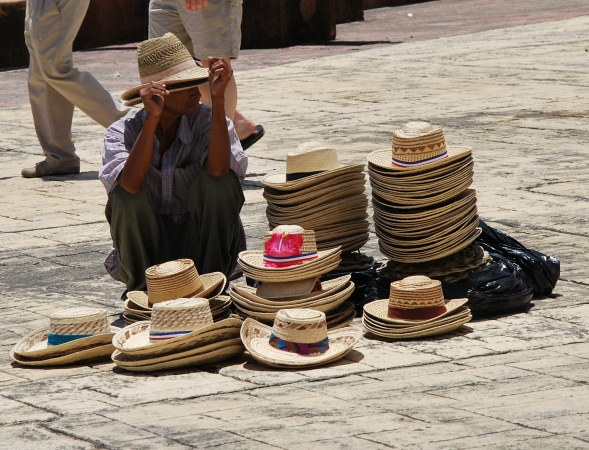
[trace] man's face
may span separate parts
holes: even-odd
[[[197,86],[188,89],[172,92],[167,96],[165,98],[164,105],[164,109],[171,113],[178,115],[195,115],[198,111],[201,94]]]

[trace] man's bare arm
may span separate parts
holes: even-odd
[[[212,111],[212,119],[208,157],[205,166],[208,173],[213,176],[218,178],[226,174],[230,169],[231,148],[225,113],[225,102],[224,95],[227,85],[232,77],[233,73],[231,67],[221,58],[211,57],[208,59],[209,65],[209,82],[211,95]]]
[[[164,84],[160,82],[153,82],[140,91],[140,95],[144,105],[146,114],[143,127],[129,155],[118,181],[119,185],[128,192],[132,194],[137,194],[142,190],[150,168],[152,159],[154,138],[164,105],[164,97],[169,94]]]

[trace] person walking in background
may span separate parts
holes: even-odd
[[[23,177],[30,178],[52,175],[80,173],[80,160],[76,154],[71,132],[74,106],[76,106],[96,122],[105,127],[124,117],[132,117],[135,112],[114,97],[89,73],[80,71],[73,66],[72,53],[73,42],[84,19],[90,0],[26,0],[25,41],[30,54],[28,82],[29,97],[36,133],[46,159],[32,168],[24,168],[21,173]]]
[[[208,67],[208,56],[221,56],[231,67],[230,60],[238,57],[241,41],[242,0],[150,0],[149,13],[149,39],[161,37],[169,31],[178,37],[195,59],[200,60],[203,67]],[[233,122],[244,151],[260,139],[264,134],[264,128],[245,116],[236,109],[238,97],[235,80],[233,77],[227,87],[225,110],[226,114]],[[211,105],[210,94],[207,86],[202,86],[201,90],[203,103]]]

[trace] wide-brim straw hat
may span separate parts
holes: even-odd
[[[198,66],[188,51],[177,37],[170,32],[161,37],[147,40],[140,43],[137,50],[138,66],[141,84],[126,91],[120,97],[126,101],[125,106],[131,106],[142,102],[139,92],[153,81],[165,81],[166,89],[171,92],[188,89],[208,81],[209,75],[209,70]]]
[[[266,282],[259,285],[256,290],[256,294],[261,298],[276,299],[281,300],[279,299],[301,296],[305,296],[311,293],[319,281],[319,278],[308,278],[306,279],[295,280],[284,283],[278,283]]]
[[[367,314],[377,321],[392,324],[408,325],[425,324],[430,324],[446,316],[451,314],[468,302],[468,298],[463,298],[461,299],[452,299],[447,301],[444,306],[445,311],[432,319],[417,321],[413,320],[393,319],[388,317],[389,299],[378,300],[365,304],[363,308],[365,314]]]
[[[214,298],[222,293],[226,282],[226,278],[224,274],[220,272],[214,272],[209,274],[197,275],[202,283],[203,290],[195,294],[188,297],[179,297],[175,295],[182,295],[181,293],[177,293],[170,290],[168,291],[169,300],[180,298],[187,298],[191,297],[196,298]],[[149,300],[149,292],[143,291],[131,291],[127,293],[127,298],[137,305],[147,310],[151,310],[152,305]],[[170,284],[174,284],[172,280]]]
[[[271,188],[279,190],[297,190],[327,181],[345,174],[358,173],[364,171],[364,164],[340,167],[336,150],[317,142],[301,143],[296,151],[287,154],[286,161],[286,173],[272,174],[267,175],[262,179],[262,183]],[[288,180],[293,176],[300,177],[297,179]]]
[[[413,339],[439,335],[450,333],[460,328],[465,324],[472,320],[472,315],[468,307],[462,306],[457,309],[451,314],[433,321],[426,323],[413,324],[408,326],[396,326],[374,320],[368,315],[364,315],[362,321],[364,328],[370,333],[381,338],[398,340],[405,339]]]
[[[300,201],[296,204],[286,205],[279,205],[267,199],[268,208],[272,210],[277,214],[284,213],[284,214],[307,213],[311,213],[319,209],[324,209],[333,208],[345,201],[352,203],[359,202],[366,198],[365,192],[365,187],[363,184],[350,188],[344,189],[321,196],[310,201]]]
[[[303,220],[310,219],[315,217],[320,218],[322,213],[326,216],[330,216],[341,212],[343,208],[349,208],[350,210],[359,209],[367,210],[368,200],[365,194],[361,193],[355,195],[329,202],[323,203],[318,203],[311,206],[304,204],[294,207],[276,207],[268,203],[267,214],[281,220]]]
[[[365,191],[365,177],[364,173],[360,173],[345,176],[340,179],[332,179],[327,182],[312,186],[308,188],[295,191],[280,191],[267,187],[264,188],[263,195],[269,204],[280,206],[295,206],[302,203],[319,202],[341,191],[345,191],[347,196],[351,193],[361,193]]]
[[[208,300],[214,323],[228,318],[231,313],[232,299],[228,296],[224,295],[220,295]],[[125,320],[125,324],[128,325],[138,322],[151,320],[152,309],[147,310],[137,305],[132,300],[128,299],[125,301],[123,315]]]
[[[18,356],[24,360],[46,360],[59,357],[65,357],[74,353],[106,345],[111,342],[113,333],[119,329],[108,324],[106,311],[94,308],[78,307],[57,311],[49,316],[50,325],[36,330],[27,335],[17,342],[12,350],[13,354]],[[86,336],[55,345],[50,345],[50,336],[59,336],[66,338],[70,336]],[[79,361],[81,356],[77,355],[70,358],[64,358],[65,363]]]
[[[339,360],[349,353],[361,337],[363,331],[354,327],[346,327],[326,333],[329,340],[329,349],[320,354],[304,355],[283,351],[271,346],[268,341],[272,332],[272,327],[267,326],[253,319],[248,318],[244,321],[241,331],[242,341],[250,355],[258,362],[267,366],[281,368],[301,368],[318,366]]]
[[[306,229],[323,230],[334,229],[339,223],[346,224],[353,222],[361,222],[368,219],[367,206],[361,204],[351,209],[341,210],[325,215],[318,213],[302,218],[297,219],[295,223],[300,226]],[[269,214],[267,209],[266,216],[271,227],[275,227],[289,223],[291,224],[294,222],[285,222],[289,220],[282,217],[277,217]]]
[[[41,358],[36,357],[32,358],[19,355],[12,349],[9,356],[20,365],[41,367],[61,366],[77,364],[83,364],[95,361],[107,359],[111,355],[114,350],[114,346],[110,343],[82,348],[74,350],[70,353],[59,355],[48,356]]]

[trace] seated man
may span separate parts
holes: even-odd
[[[227,277],[235,266],[239,247],[241,225],[239,215],[244,199],[240,181],[244,178],[247,167],[247,155],[243,152],[232,122],[225,115],[224,98],[225,90],[232,77],[232,70],[222,58],[209,57],[209,69],[198,68],[185,48],[173,34],[167,34],[163,37],[142,42],[137,50],[142,85],[122,94],[128,105],[143,102],[144,107],[133,119],[120,120],[109,127],[105,135],[102,167],[99,176],[109,195],[106,210],[114,247],[105,265],[113,269],[129,290],[146,290],[145,270],[152,265],[179,258],[188,258],[194,261],[199,273],[223,272]],[[211,106],[199,104],[201,95],[196,85],[208,79],[212,100]]]

